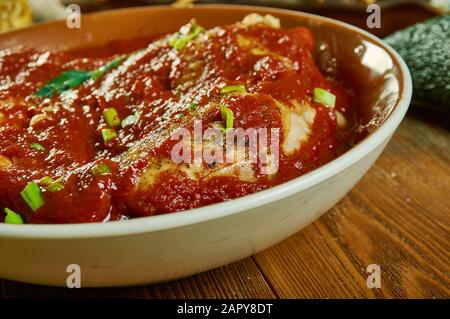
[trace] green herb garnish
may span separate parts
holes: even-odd
[[[51,177],[47,176],[44,177],[39,180],[39,184],[43,186],[47,186],[51,185],[54,181]]]
[[[24,224],[24,222],[22,218],[19,214],[8,208],[4,208],[4,212],[6,213],[6,218],[5,216],[4,222],[7,224]]]
[[[121,124],[122,128],[123,128],[130,125],[134,124],[137,120],[137,116],[135,115],[130,115],[128,116],[124,119],[122,120]]]
[[[91,168],[92,173],[97,176],[100,176],[105,175],[110,173],[111,171],[108,165],[103,163],[100,163]]]
[[[117,138],[118,136],[115,130],[113,129],[107,128],[103,128],[101,132],[104,143],[107,143]]]
[[[125,60],[126,56],[122,56],[106,64],[95,70],[90,72],[91,79],[95,81],[111,70],[117,68],[120,64],[122,62]]]
[[[115,108],[108,108],[103,111],[103,116],[105,120],[109,127],[116,127],[120,126],[121,122],[120,118]]]
[[[34,182],[29,182],[25,187],[20,193],[21,196],[31,209],[34,212],[42,206],[45,202],[42,196],[41,190],[40,189],[38,185]]]
[[[46,188],[47,191],[54,192],[64,189],[64,185],[59,182],[55,181],[55,182],[48,186]]]
[[[216,121],[218,122],[213,122],[212,121],[211,126],[214,128],[224,133],[226,132],[226,130],[222,122],[220,121]]]
[[[328,107],[333,108],[335,107],[336,97],[336,96],[329,92],[323,89],[319,88],[315,88],[314,90],[314,94],[313,99],[315,102],[320,103]]]
[[[221,116],[223,121],[225,121],[225,128],[227,129],[229,129],[233,128],[234,119],[234,115],[232,110],[227,107],[222,105],[220,108]]]
[[[64,189],[64,185],[61,182],[62,178],[58,178],[57,180],[52,180],[54,179],[48,176],[45,176],[39,180],[39,183],[41,186],[45,186],[45,188],[47,191],[54,192]]]
[[[178,50],[180,50],[184,49],[189,42],[195,38],[201,33],[204,31],[204,28],[192,22],[191,27],[188,33],[184,34],[179,32],[172,38],[169,44],[173,47]]]
[[[52,79],[45,84],[42,88],[38,90],[35,94],[40,97],[45,97],[49,98],[62,93],[70,89],[76,88],[89,79],[96,80],[112,69],[116,68],[127,56],[122,56],[102,66],[97,69],[92,71],[82,70],[71,70],[62,72],[60,75]]]
[[[190,103],[189,106],[188,110],[190,114],[191,113],[192,113],[197,109],[198,105],[199,104],[194,103]]]
[[[46,148],[40,144],[38,143],[32,143],[28,146],[30,146],[30,148],[40,152],[45,152],[46,150]]]

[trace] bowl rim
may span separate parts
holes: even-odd
[[[168,6],[158,6],[126,8],[87,14],[93,18],[106,14],[124,14],[135,11],[146,10],[152,11],[165,10],[217,10],[226,9],[252,11],[250,10],[263,11],[272,15],[283,14],[295,15],[300,17],[333,24],[361,35],[370,40],[389,54],[393,61],[399,68],[400,95],[399,99],[386,119],[377,129],[348,151],[324,165],[308,173],[271,188],[224,202],[209,205],[189,210],[145,217],[101,223],[57,224],[34,224],[16,225],[0,223],[0,238],[47,239],[72,239],[126,236],[161,231],[203,223],[227,217],[277,201],[288,197],[324,182],[352,166],[366,156],[391,137],[405,115],[410,103],[412,94],[412,82],[410,73],[405,62],[393,48],[376,36],[364,30],[341,21],[313,14],[297,11],[259,6],[216,4],[204,4],[189,8],[172,8]],[[28,27],[33,28],[41,25],[56,24],[62,21],[52,21]],[[25,28],[11,33],[24,32]]]

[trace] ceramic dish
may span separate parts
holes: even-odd
[[[230,24],[240,20],[249,13],[269,14],[280,18],[283,27],[305,26],[311,29],[316,41],[315,55],[317,63],[325,71],[330,60],[337,64],[336,75],[354,83],[361,116],[372,132],[354,147],[333,161],[305,175],[270,189],[226,202],[177,213],[105,223],[53,225],[16,225],[0,224],[0,277],[30,283],[62,286],[66,285],[68,265],[77,264],[81,269],[81,284],[85,287],[136,285],[171,280],[214,268],[254,254],[294,234],[335,205],[362,177],[381,153],[404,116],[409,105],[412,87],[409,71],[403,61],[394,50],[377,38],[355,27],[327,18],[298,12],[258,7],[215,5],[209,5],[186,9],[176,9],[165,7],[150,7],[110,11],[82,16],[82,29],[67,29],[64,21],[52,22],[5,34],[0,36],[0,49],[21,45],[45,49],[67,50],[106,43],[110,41],[172,32],[194,17],[204,27]]]

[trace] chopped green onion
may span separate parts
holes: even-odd
[[[319,88],[315,88],[314,91],[314,96],[313,98],[315,102],[320,103],[328,107],[333,108],[335,107],[336,97],[336,96],[329,92],[323,89]]]
[[[251,50],[252,54],[259,56],[264,55],[272,55],[274,54],[270,52],[270,51],[265,48],[255,48]]]
[[[6,215],[4,222],[7,224],[24,224],[24,222],[22,218],[19,214],[8,208],[4,208],[4,213],[5,211]]]
[[[187,44],[189,41],[190,40],[186,37],[180,37],[178,38],[174,38],[170,43],[171,46],[178,50],[182,50]]]
[[[340,111],[336,111],[336,119],[338,127],[345,127],[347,125],[347,121],[345,117]]]
[[[227,114],[227,109],[229,109],[225,106],[221,105],[220,107],[220,111],[222,120],[226,120]]]
[[[204,28],[196,24],[193,24],[192,29],[191,27],[190,35],[191,37],[195,37],[199,35],[200,33],[204,32]]]
[[[103,163],[100,163],[91,168],[92,173],[97,176],[100,176],[105,175],[110,173],[111,171],[108,165]]]
[[[46,190],[52,192],[54,192],[64,189],[64,185],[61,183],[57,181],[54,182],[46,187]]]
[[[226,128],[228,129],[233,128],[234,118],[233,113],[230,109],[227,115],[226,122]]]
[[[124,120],[123,119],[121,124],[122,128],[123,128],[130,125],[134,124],[137,120],[137,116],[135,115],[131,115],[127,116]]]
[[[125,60],[127,56],[122,56],[118,58],[111,61],[95,70],[91,71],[90,74],[91,79],[95,81],[111,70],[118,67],[121,62]]]
[[[105,120],[109,127],[116,127],[120,126],[121,122],[120,118],[115,108],[108,108],[103,111],[103,116]]]
[[[100,67],[96,69],[91,71],[83,70],[70,70],[62,72],[60,75],[54,78],[49,81],[40,89],[35,93],[36,96],[45,97],[49,98],[62,93],[67,90],[76,88],[91,78],[94,82],[101,77],[109,71],[119,66],[121,62],[125,60],[128,55],[124,55],[115,59]]]
[[[44,177],[39,180],[39,184],[43,186],[48,186],[52,184],[53,182],[54,184],[54,182],[53,178],[49,177],[50,176],[46,176]]]
[[[91,78],[94,82],[95,81],[104,75],[104,72],[102,70],[98,69],[91,71],[90,76],[91,74]]]
[[[3,155],[0,155],[0,168],[5,167],[6,167],[13,164],[13,162],[7,157]]]
[[[118,136],[115,130],[113,129],[107,128],[103,128],[101,132],[104,143],[107,143],[111,141],[112,140],[116,139]]]
[[[244,86],[241,84],[237,85],[235,85],[227,86],[223,87],[220,91],[220,94],[228,94],[233,93],[246,94],[246,90]]]
[[[234,119],[234,115],[232,110],[227,107],[222,105],[220,108],[221,116],[223,120],[224,120],[226,125],[225,124],[226,129],[234,128],[233,127]]]
[[[54,78],[49,81],[40,89],[34,94],[38,96],[50,98],[51,97],[59,94],[69,89],[78,87],[80,85],[90,78],[90,72],[85,70],[70,70],[62,73],[58,76]]]
[[[190,103],[189,106],[189,112],[192,113],[195,111],[198,106],[198,104],[194,103]]]
[[[20,193],[21,196],[31,209],[34,212],[42,206],[45,202],[42,196],[41,191],[38,185],[34,182],[29,182],[25,187]]]
[[[32,143],[28,146],[33,149],[40,152],[45,152],[46,150],[46,148],[40,144],[38,143]]]
[[[180,118],[184,117],[185,115],[183,113],[179,113],[174,116],[179,119]]]
[[[189,42],[195,38],[201,33],[204,31],[204,28],[193,23],[190,30],[188,34],[185,34],[179,33],[173,38],[172,39],[169,44],[173,47],[178,50],[182,50]]]

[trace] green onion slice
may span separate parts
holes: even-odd
[[[111,61],[95,70],[91,71],[90,74],[91,79],[95,81],[101,77],[109,71],[118,67],[127,57],[127,55],[125,55],[117,58]]]
[[[190,103],[189,106],[189,112],[192,113],[197,109],[198,105],[199,104],[194,103]]]
[[[115,130],[113,129],[107,128],[103,128],[101,132],[104,143],[107,143],[117,138],[118,136]]]
[[[46,84],[35,93],[36,96],[45,97],[49,98],[62,93],[67,90],[76,88],[91,78],[94,82],[95,81],[104,75],[109,71],[119,66],[129,55],[125,55],[115,59],[96,69],[91,71],[83,70],[70,70],[62,72],[61,74],[47,82]]]
[[[320,103],[328,107],[333,108],[335,107],[336,97],[336,96],[329,92],[323,89],[319,88],[315,88],[314,91],[314,95],[313,100],[318,103]]]
[[[38,143],[32,143],[28,146],[30,146],[30,148],[40,152],[45,152],[46,150],[46,148],[40,144]]]
[[[226,125],[225,124],[226,129],[228,129],[233,128],[234,118],[234,114],[232,110],[227,107],[222,105],[220,108],[221,116],[223,120],[224,120]]]
[[[103,111],[103,116],[105,120],[109,127],[116,127],[120,126],[121,122],[120,118],[115,108],[108,108]]]
[[[236,94],[234,93],[242,94],[246,94],[246,90],[244,86],[241,84],[237,85],[235,85],[227,86],[223,87],[220,91],[220,94]]]
[[[34,212],[42,206],[45,202],[42,196],[41,190],[40,189],[38,185],[34,182],[29,182],[25,187],[20,193],[21,196],[31,209]]]
[[[222,132],[222,133],[226,132],[226,130],[222,122],[220,121],[216,121],[218,122],[213,122],[212,121],[211,126],[214,128]]]
[[[57,181],[54,182],[46,187],[46,190],[51,192],[55,192],[64,189],[64,185],[57,180]]]
[[[172,39],[172,41],[170,43],[171,46],[178,50],[182,50],[187,44],[189,41],[187,37],[179,37]]]
[[[137,120],[137,116],[135,115],[130,115],[128,116],[124,119],[122,120],[121,124],[122,128],[123,128],[130,125],[134,124]]]
[[[97,176],[102,176],[110,173],[111,171],[108,165],[103,163],[100,163],[91,168],[92,173]]]
[[[201,33],[204,31],[204,28],[194,23],[192,23],[191,28],[188,34],[176,33],[178,34],[174,37],[173,37],[169,44],[173,47],[178,50],[180,50],[184,49],[189,42],[195,38]]]
[[[4,222],[7,224],[24,224],[24,222],[22,218],[19,214],[8,208],[4,208],[4,213],[5,211],[6,215]]]

